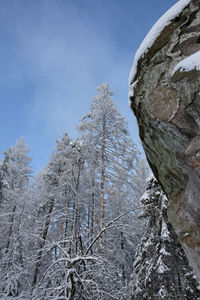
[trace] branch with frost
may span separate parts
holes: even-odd
[[[128,211],[127,211],[121,214],[106,224],[96,236],[92,241],[88,247],[85,252],[85,255],[87,255],[90,250],[95,243],[105,231],[114,227],[115,226],[114,223],[116,222],[122,217],[127,214],[131,212],[130,210]]]
[[[93,255],[94,256],[79,256],[72,258],[71,259],[65,251],[68,257],[61,258],[55,261],[55,262],[50,265],[43,275],[43,279],[49,271],[51,269],[56,265],[63,262],[66,262],[71,266],[69,270],[68,268],[68,272],[71,271],[69,272],[75,271],[76,273],[76,269],[71,268],[75,265],[75,264],[79,262],[94,261],[99,261],[99,259],[98,257]],[[64,251],[63,248],[62,250]],[[61,250],[61,247],[60,248]]]

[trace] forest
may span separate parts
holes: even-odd
[[[158,183],[151,173],[146,161],[131,138],[128,129],[128,125],[113,101],[113,93],[108,84],[104,83],[97,87],[97,94],[92,101],[89,111],[81,120],[78,128],[79,136],[75,139],[71,139],[66,131],[58,141],[47,165],[37,175],[32,172],[30,151],[23,138],[19,139],[15,144],[4,151],[0,166],[0,299],[49,300],[90,300],[188,299],[199,299],[200,293],[197,282],[167,216],[167,199]]]

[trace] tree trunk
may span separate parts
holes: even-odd
[[[65,189],[64,198],[65,196],[64,201],[64,212],[62,220],[61,228],[60,241],[60,245],[61,247],[65,247],[66,246],[66,242],[61,242],[66,239],[67,234],[67,230],[68,224],[67,216],[66,211],[67,213],[67,208],[69,208],[69,200],[66,201],[67,193],[67,192]],[[61,250],[59,250],[59,258],[61,255]]]
[[[122,280],[124,284],[126,283],[126,279],[125,266],[123,261],[122,264]],[[123,254],[124,251],[124,236],[123,232],[120,233],[121,237],[121,248]]]
[[[54,198],[53,198],[50,200],[50,204],[48,213],[46,219],[45,225],[42,236],[42,241],[40,245],[40,250],[39,250],[36,262],[36,264],[33,278],[32,287],[33,288],[34,288],[37,282],[37,280],[39,273],[41,264],[41,260],[43,252],[43,248],[44,248],[47,237],[49,227],[51,218],[51,214],[53,210],[54,204]]]
[[[14,220],[16,209],[16,205],[14,205],[11,218],[10,226],[8,234],[8,241],[6,247],[6,252],[10,251],[9,250],[11,238],[13,231]]]
[[[100,218],[99,222],[100,228],[100,232],[103,228],[104,224],[104,214],[105,198],[105,194],[104,190],[105,186],[105,141],[105,133],[106,125],[105,116],[103,119],[103,126],[102,149],[102,158],[101,156],[102,162],[101,180],[101,190],[100,207]],[[103,249],[103,235],[101,235],[99,239],[99,254],[102,255]]]
[[[80,180],[81,166],[81,162],[80,160],[80,164],[78,172],[77,180],[75,180],[75,190],[74,195],[73,212],[73,222],[71,228],[71,235],[72,235],[69,247],[69,251],[68,252],[71,257],[71,254],[75,252],[77,255],[78,245],[78,240],[77,227],[77,223],[79,216],[79,207],[78,203],[77,194],[79,187]],[[73,249],[71,248],[75,246],[75,248]]]

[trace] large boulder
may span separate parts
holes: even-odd
[[[139,132],[148,161],[155,176],[163,188],[168,197],[168,215],[192,267],[200,280],[200,154],[200,31],[200,0],[180,0],[156,23],[141,45],[136,54],[130,76],[130,88],[129,92],[131,107],[135,114],[138,122]]]

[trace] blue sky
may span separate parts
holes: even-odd
[[[63,132],[67,131],[72,138],[77,136],[76,128],[82,116],[89,110],[90,102],[96,94],[96,87],[103,82],[108,82],[115,93],[114,99],[120,111],[128,121],[131,134],[135,142],[139,144],[138,132],[136,122],[128,105],[128,77],[135,52],[144,38],[146,34],[161,15],[177,1],[175,0],[167,0],[163,1],[157,0],[0,0],[0,110],[0,129],[1,137],[0,152],[12,145],[23,135],[30,148],[33,159],[32,166],[36,172],[46,164],[55,145],[55,140],[60,138]]]

